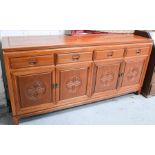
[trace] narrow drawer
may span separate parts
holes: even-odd
[[[92,59],[92,52],[85,52],[81,53],[83,52],[79,53],[80,52],[76,53],[69,53],[57,54],[57,64],[70,63],[78,62],[85,61],[91,61]]]
[[[109,49],[107,50],[99,51],[95,51],[94,55],[94,59],[96,60],[109,59],[115,58],[119,58],[123,57],[124,53],[124,49],[111,50]]]
[[[15,69],[29,67],[41,66],[50,65],[54,64],[54,59],[53,55],[46,55],[44,56],[39,56],[27,57],[11,58],[10,61],[11,68]]]
[[[144,55],[148,55],[149,53],[149,49],[151,48],[147,47],[141,47],[143,48],[138,47],[140,48],[128,48],[127,50],[126,57],[139,56]]]

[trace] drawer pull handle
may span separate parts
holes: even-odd
[[[30,60],[29,58],[29,64],[31,65],[33,65],[37,64],[37,59],[35,58],[31,58]]]
[[[72,56],[72,60],[75,61],[80,59],[80,55],[78,54]]]
[[[119,77],[123,77],[124,75],[124,73],[120,73],[119,76]]]
[[[136,52],[137,55],[141,54],[141,49],[138,49]]]
[[[113,56],[113,52],[109,52],[107,55],[107,57],[112,57]]]

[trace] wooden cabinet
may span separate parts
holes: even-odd
[[[87,35],[70,37],[72,36],[31,37],[13,37],[3,38],[3,51],[5,67],[9,90],[9,94],[11,102],[12,112],[14,122],[18,123],[19,119],[25,117],[45,113],[89,103],[93,103],[97,101],[133,92],[140,92],[145,74],[149,58],[153,40],[135,35],[115,35]]]

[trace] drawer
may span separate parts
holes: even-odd
[[[148,55],[149,53],[150,48],[148,47],[141,47],[143,48],[140,47],[138,48],[128,48],[127,50],[126,57],[139,56],[144,55]]]
[[[109,49],[107,50],[99,51],[95,51],[94,56],[94,60],[96,60],[109,59],[114,58],[119,58],[123,57],[124,53],[124,49],[111,50]]]
[[[85,61],[91,61],[92,59],[92,52],[85,52],[81,53],[83,52],[79,53],[80,52],[76,53],[69,53],[57,54],[57,64],[70,63],[78,62]]]
[[[53,55],[46,55],[44,56],[39,56],[25,57],[11,58],[10,61],[11,68],[15,69],[29,67],[41,66],[50,65],[54,64],[54,59]]]

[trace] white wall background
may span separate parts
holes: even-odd
[[[16,31],[18,30],[0,30],[0,40],[1,42],[1,38],[5,36],[17,36],[32,35],[62,35],[66,32],[63,30],[52,30],[40,31],[36,30],[38,31],[33,30],[29,31],[21,30]],[[2,76],[1,65],[0,67],[0,106],[2,105],[6,105],[6,103],[3,84],[2,78]]]
[[[55,35],[64,34],[64,30],[48,30],[42,31],[44,30],[37,31],[39,30],[35,31],[37,30],[28,30],[30,31],[26,30],[17,30],[19,31],[15,30],[0,30],[0,35],[1,37],[6,36],[17,36],[32,35]]]

